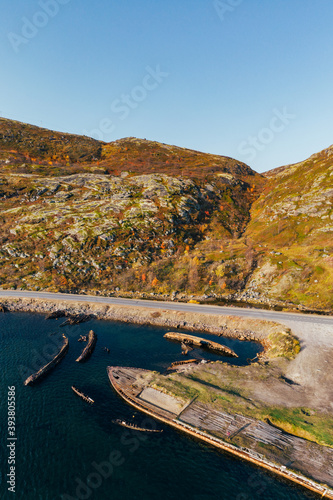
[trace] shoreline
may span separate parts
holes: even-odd
[[[266,340],[270,333],[281,332],[286,326],[270,320],[237,317],[237,309],[234,315],[219,315],[201,312],[177,311],[163,308],[163,303],[160,309],[148,306],[144,307],[128,305],[105,304],[101,303],[76,300],[35,298],[18,298],[8,297],[0,297],[0,302],[11,312],[25,312],[47,314],[57,311],[62,311],[72,314],[92,314],[95,319],[156,326],[168,327],[191,331],[199,331],[240,340],[257,341],[264,345]],[[217,445],[215,438],[207,436],[208,443],[236,455],[239,451],[232,453],[231,446],[227,443]],[[177,424],[180,430],[200,439],[203,439],[204,433],[200,435],[195,430],[185,429],[186,424]],[[273,464],[272,472],[295,482],[288,473],[275,469]],[[258,463],[256,458],[245,455],[238,456],[257,465],[264,466]],[[333,496],[324,495],[325,491],[320,489],[323,498],[333,498]],[[297,484],[309,489],[309,487],[301,482]],[[315,488],[314,492],[319,493]]]
[[[269,334],[289,330],[285,325],[272,320],[261,319],[238,316],[236,309],[234,316],[227,313],[225,315],[203,312],[163,309],[163,303],[159,309],[150,306],[124,305],[99,303],[76,300],[35,298],[19,298],[7,296],[0,298],[0,303],[10,312],[24,312],[48,314],[58,311],[64,312],[70,315],[91,315],[93,319],[115,321],[127,323],[173,328],[177,330],[195,331],[245,341],[259,342],[264,345]]]

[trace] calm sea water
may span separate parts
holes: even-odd
[[[161,424],[147,421],[146,417],[130,407],[114,393],[107,378],[106,369],[108,365],[134,366],[163,371],[172,361],[184,359],[179,346],[162,338],[167,329],[102,321],[94,321],[76,326],[59,328],[61,320],[46,320],[43,315],[22,313],[18,314],[0,314],[0,374],[2,398],[0,402],[1,442],[0,498],[20,500],[75,500],[183,500],[230,499],[243,500],[258,499],[295,500],[315,497],[248,464],[226,455]],[[6,402],[8,386],[16,386],[17,421],[16,426],[16,494],[9,492],[6,485],[8,471],[6,442],[7,436],[7,409]],[[31,387],[23,387],[23,380],[40,366],[46,363],[58,348],[60,337],[52,332],[63,332],[70,337],[70,349],[63,361],[41,382]],[[87,333],[92,328],[99,335],[95,351],[88,362],[81,364],[74,362],[85,344],[77,342],[78,335]],[[254,357],[258,348],[255,344],[219,339],[236,351],[240,357],[236,362],[241,364]],[[157,434],[139,433],[118,426],[111,421],[118,418],[135,421],[139,425],[155,425],[165,432]],[[94,399],[96,404],[89,406],[72,392],[71,385],[77,386]],[[205,359],[218,359],[213,354],[203,353]],[[191,357],[202,356],[202,352],[192,351]],[[104,346],[110,347],[110,355],[103,351]],[[205,337],[217,340],[214,336]]]

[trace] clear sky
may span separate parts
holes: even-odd
[[[166,0],[17,0],[3,3],[0,21],[1,31],[0,56],[1,67],[0,90],[0,115],[51,129],[88,135],[107,141],[129,136],[140,137],[232,157],[245,162],[259,172],[301,160],[333,143],[332,113],[333,109],[333,0]]]

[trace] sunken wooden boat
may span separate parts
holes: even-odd
[[[176,367],[191,364],[198,364],[202,361],[199,359],[190,359],[188,360],[172,362],[169,368],[167,369],[170,370],[176,368]]]
[[[92,314],[72,314],[67,311],[63,310],[55,310],[57,311],[50,312],[46,317],[46,319],[51,319],[68,318],[59,326],[62,327],[68,325],[73,325],[85,322],[90,320],[96,317]]]
[[[94,400],[75,387],[73,386],[71,386],[71,387],[75,394],[76,394],[82,399],[88,403],[93,404],[94,402]]]
[[[30,376],[24,381],[24,385],[30,385],[34,383],[39,379],[44,376],[60,362],[66,354],[68,350],[69,346],[69,343],[68,338],[63,335],[64,341],[64,342],[58,354],[47,364],[35,373]]]
[[[97,337],[96,333],[92,330],[91,329],[88,335],[88,342],[86,346],[79,357],[76,360],[76,362],[81,362],[87,360],[91,355],[94,350],[96,342],[97,342]]]
[[[126,422],[126,421],[121,420],[117,419],[118,420],[113,420],[113,423],[117,424],[124,427],[134,430],[143,432],[147,432],[158,433],[163,432],[163,430],[155,429],[149,429],[140,427],[135,424]]]
[[[93,318],[93,315],[79,314],[77,315],[67,315],[66,314],[67,318],[60,326],[61,327],[63,327],[67,325],[74,325],[89,321]]]
[[[164,335],[164,337],[170,340],[179,342],[183,344],[198,347],[204,348],[211,351],[221,354],[225,356],[234,357],[238,357],[234,351],[228,347],[218,343],[198,337],[186,334],[182,334],[177,332],[169,332]]]

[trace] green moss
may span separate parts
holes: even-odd
[[[333,417],[308,408],[284,408],[275,407],[267,409],[267,414],[272,423],[284,430],[295,435],[324,445],[333,446]],[[263,417],[265,411],[261,411],[261,416]]]
[[[288,359],[293,359],[300,351],[300,344],[298,340],[294,337],[289,329],[286,331],[279,332],[277,333],[273,333],[268,336],[269,346],[268,351],[267,349],[266,354],[269,358],[284,357]]]
[[[174,375],[166,377],[157,374],[153,386],[176,396],[189,400],[194,398],[198,401],[210,405],[214,408],[222,410],[230,414],[238,414],[264,421],[268,419],[270,423],[293,435],[324,445],[333,446],[333,417],[325,413],[321,413],[313,409],[300,407],[288,408],[280,406],[268,406],[249,397],[249,393],[239,386],[230,385],[230,376],[226,386],[224,380],[219,380],[219,387],[208,384],[206,379],[217,380],[205,372],[200,371],[200,377],[196,376]]]

